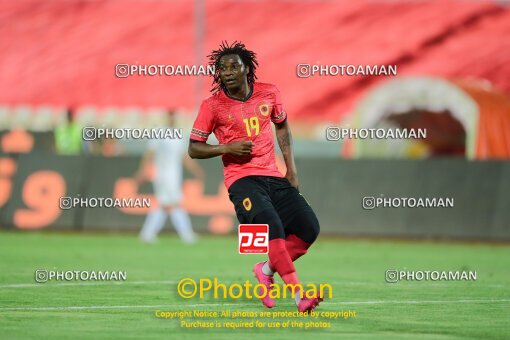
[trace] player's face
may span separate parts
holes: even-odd
[[[220,78],[222,82],[226,87],[229,92],[239,89],[247,80],[247,75],[249,71],[249,67],[244,65],[241,59],[238,55],[224,55],[220,60],[219,64],[220,70],[219,69]]]

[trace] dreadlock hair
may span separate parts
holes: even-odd
[[[247,80],[250,87],[254,84],[256,77],[255,71],[258,65],[256,58],[256,53],[250,50],[248,50],[242,42],[234,41],[230,46],[227,41],[222,41],[219,49],[215,50],[208,56],[209,60],[209,65],[214,67],[215,71],[213,76],[213,80],[211,92],[216,93],[219,91],[226,91],[226,87],[222,82],[220,78],[220,60],[223,56],[233,54],[239,56],[244,65],[249,67],[249,71],[247,75]]]

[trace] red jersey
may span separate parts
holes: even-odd
[[[227,154],[223,155],[225,185],[228,189],[232,183],[238,179],[252,175],[283,177],[276,167],[274,148],[274,140],[271,126],[271,122],[280,123],[286,119],[286,114],[282,107],[280,93],[275,85],[255,82],[253,87],[251,96],[245,101],[234,99],[226,95],[224,91],[220,91],[202,102],[198,115],[194,123],[190,138],[200,142],[206,142],[210,134],[214,133],[220,144],[225,144],[236,141],[250,140],[254,143],[251,154],[243,156],[238,156]]]

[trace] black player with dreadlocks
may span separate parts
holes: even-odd
[[[259,224],[269,224],[269,260],[255,265],[253,270],[260,285],[259,295],[265,307],[272,308],[275,304],[272,293],[273,275],[277,271],[286,284],[294,286],[293,292],[298,310],[302,312],[313,310],[322,300],[321,296],[307,296],[300,285],[293,262],[306,253],[308,249],[318,236],[319,230],[319,223],[313,211],[299,191],[297,172],[293,154],[291,132],[278,90],[275,85],[257,82],[255,72],[258,65],[255,53],[247,49],[243,43],[235,42],[230,45],[224,41],[218,50],[214,50],[210,56],[210,64],[215,66],[212,96],[203,101],[193,127],[188,151],[192,158],[210,158],[222,155],[225,183],[240,223]],[[287,170],[285,177],[277,170],[271,122],[275,125],[277,141],[284,158]],[[209,134],[214,133],[220,145],[206,144]]]
[[[211,91],[214,93],[221,90],[223,91],[227,91],[227,86],[223,83],[224,79],[221,78],[221,70],[226,68],[226,64],[234,63],[237,65],[244,65],[246,68],[246,80],[249,87],[251,88],[257,78],[255,72],[258,65],[255,53],[246,49],[244,44],[235,41],[230,47],[226,42],[222,42],[219,49],[214,51],[208,56],[210,59],[209,65],[215,67],[215,72],[213,78],[213,87]],[[228,56],[230,57],[222,60],[222,58]]]

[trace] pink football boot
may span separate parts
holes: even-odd
[[[317,307],[319,303],[323,301],[323,298],[319,295],[318,297],[308,298],[305,296],[301,298],[299,303],[297,307],[299,312],[312,312],[316,306]]]
[[[269,295],[269,293],[272,289],[270,285],[274,283],[274,277],[269,275],[265,275],[262,270],[262,268],[265,262],[260,262],[255,265],[253,269],[254,274],[256,279],[258,280],[259,284],[265,285],[267,288],[267,294],[261,298],[262,304],[268,308],[273,308],[275,305],[275,301]],[[264,292],[262,288],[258,288],[258,295],[261,296]]]

